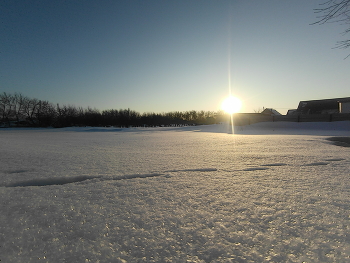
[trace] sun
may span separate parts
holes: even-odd
[[[242,104],[241,100],[239,98],[232,96],[228,96],[230,97],[225,98],[222,103],[221,105],[221,109],[227,113],[230,114],[236,113],[240,111]]]

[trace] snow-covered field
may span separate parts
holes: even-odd
[[[350,136],[350,122],[331,123],[260,123],[245,127],[235,127],[235,135],[228,134],[228,126],[222,125],[170,128],[115,129],[110,128],[20,129],[0,129],[0,262],[206,262],[350,262],[350,148],[337,145],[326,138],[337,136]],[[337,144],[349,146],[346,142]]]

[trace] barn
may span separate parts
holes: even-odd
[[[300,102],[297,109],[294,113],[295,114],[323,114],[344,113],[350,113],[350,97],[346,97],[344,98],[340,98],[326,99],[320,100],[300,101]]]

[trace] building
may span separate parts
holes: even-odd
[[[347,97],[343,98],[325,99],[321,100],[301,101],[300,102],[297,109],[294,113],[295,114],[323,114],[344,113],[350,113],[350,97]]]
[[[261,114],[274,116],[275,115],[281,115],[277,110],[270,108],[265,108],[261,113]]]
[[[286,115],[292,115],[296,114],[297,109],[290,109],[288,110]]]

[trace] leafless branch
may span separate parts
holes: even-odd
[[[320,3],[320,8],[314,9],[315,13],[319,14],[318,19],[315,23],[312,23],[312,25],[317,24],[334,23],[334,22],[343,24],[350,25],[350,0],[329,0],[321,4]],[[345,49],[350,47],[350,40],[337,41],[335,48]],[[350,26],[341,34],[346,36],[350,31]],[[346,58],[350,56],[349,54]]]

